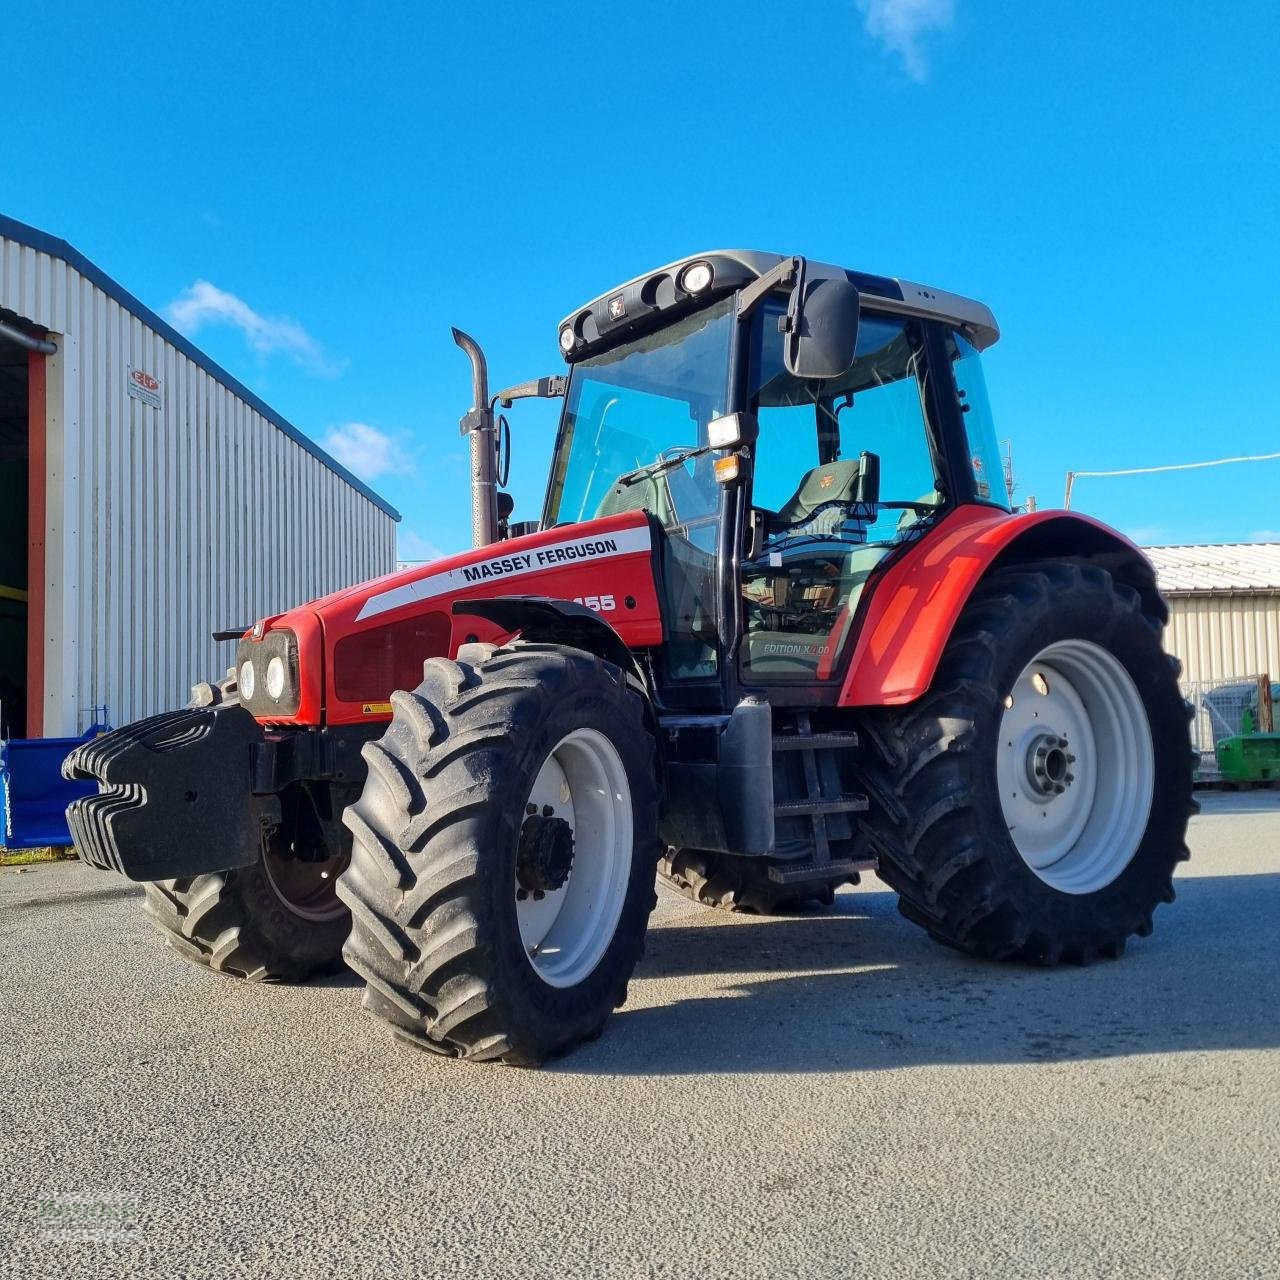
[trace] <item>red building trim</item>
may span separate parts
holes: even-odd
[[[38,352],[30,352],[28,368],[28,572],[26,737],[44,737],[44,706],[46,627],[45,557],[47,448],[46,431],[46,357]]]

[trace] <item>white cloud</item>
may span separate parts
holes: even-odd
[[[206,325],[226,324],[239,329],[252,349],[263,354],[283,353],[316,372],[329,374],[340,371],[327,358],[319,345],[300,324],[290,318],[263,316],[241,298],[204,280],[198,280],[165,308],[165,317],[187,336],[192,337]]]
[[[930,32],[941,30],[950,25],[954,10],[954,0],[856,0],[863,15],[865,29],[870,36],[880,42],[886,51],[899,57],[908,76],[919,84],[928,80],[929,66],[922,45],[922,38]]]
[[[413,470],[412,461],[394,437],[370,425],[359,422],[350,422],[332,428],[321,442],[323,448],[345,467],[365,481],[371,481],[382,475],[395,471]]]
[[[436,545],[413,530],[402,528],[398,531],[397,542],[397,562],[409,564],[440,559],[446,554]]]
[[[1250,542],[1267,543],[1280,542],[1280,529],[1269,529],[1265,528],[1252,531],[1249,535],[1248,540]]]

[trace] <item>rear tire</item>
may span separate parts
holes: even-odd
[[[1155,907],[1174,900],[1173,871],[1189,854],[1184,840],[1188,819],[1195,810],[1187,708],[1177,686],[1177,664],[1160,649],[1161,621],[1144,613],[1138,593],[1094,566],[1039,562],[995,571],[978,589],[957,623],[928,694],[902,710],[868,715],[863,732],[878,754],[866,780],[874,802],[867,819],[883,878],[898,892],[900,912],[941,942],[975,955],[1051,964],[1120,956],[1130,935],[1150,935]]]
[[[664,882],[681,894],[702,905],[732,912],[766,915],[785,913],[833,905],[835,891],[847,878],[783,885],[772,880],[768,875],[769,860],[711,851],[669,848],[659,865],[659,875]]]
[[[404,1040],[445,1056],[530,1066],[599,1034],[613,1009],[625,1000],[629,979],[642,953],[658,858],[655,747],[643,699],[616,667],[584,651],[555,645],[518,643],[509,646],[463,645],[456,660],[429,658],[418,690],[392,694],[393,718],[384,738],[363,748],[369,771],[364,793],[343,817],[354,836],[352,862],[338,886],[354,917],[345,959],[367,981],[364,1005]]]

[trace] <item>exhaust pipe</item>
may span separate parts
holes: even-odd
[[[489,398],[486,360],[480,346],[468,335],[456,328],[451,328],[453,339],[470,360],[472,372],[472,409],[460,420],[460,434],[470,437],[473,546],[480,547],[496,542],[499,536],[496,473],[496,435],[493,409]]]

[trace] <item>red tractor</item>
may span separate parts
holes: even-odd
[[[256,623],[240,640],[234,673],[220,686],[197,685],[192,707],[132,724],[75,751],[65,772],[101,784],[68,812],[82,858],[146,883],[146,909],[182,955],[236,977],[295,979],[345,962],[366,981],[365,1004],[408,1041],[457,1058],[531,1064],[600,1033],[640,958],[658,875],[703,904],[764,912],[819,900],[871,868],[898,893],[902,913],[941,942],[974,955],[1049,964],[1117,955],[1168,900],[1193,806],[1188,715],[1160,635],[1167,616],[1148,560],[1118,533],[1074,513],[1011,513],[978,356],[999,334],[986,306],[929,288],[789,257],[727,250],[693,257],[635,278],[574,311],[558,329],[568,372],[489,395],[483,354],[455,330],[472,363],[474,407],[461,421],[471,447],[474,550],[360,585]],[[527,395],[564,398],[542,518],[518,525],[497,482],[509,453],[499,408]]]

